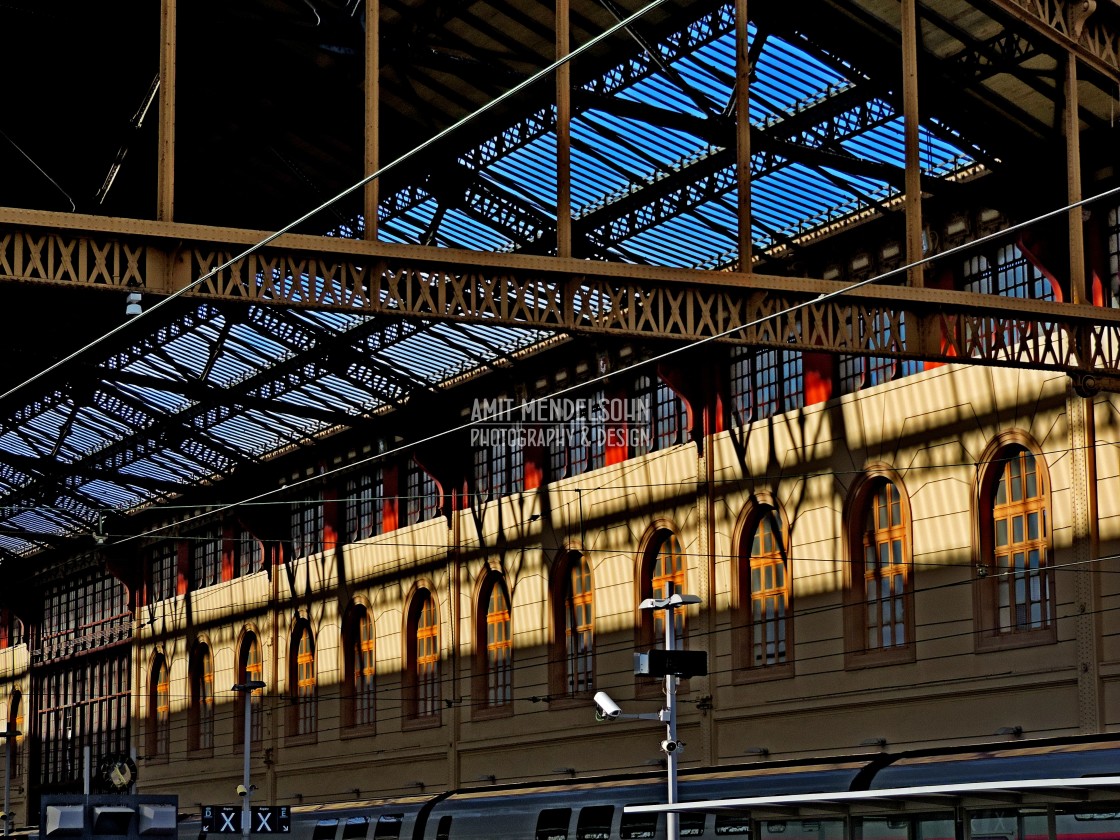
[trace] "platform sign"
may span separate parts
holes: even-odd
[[[251,806],[251,818],[250,833],[257,834],[272,834],[277,833],[286,834],[291,832],[291,814],[289,806]]]
[[[204,806],[202,810],[202,831],[213,834],[241,834],[241,806]]]

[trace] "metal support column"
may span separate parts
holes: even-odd
[[[901,0],[902,75],[905,157],[905,258],[908,263],[916,262],[923,257],[922,234],[921,179],[918,79],[918,33],[920,24],[916,9],[916,0]],[[919,266],[908,269],[908,284],[914,287],[923,287],[923,268]]]
[[[557,232],[557,256],[570,257],[572,252],[571,197],[571,138],[570,133],[571,111],[571,75],[570,62],[566,61],[556,69],[557,139],[556,157],[557,197],[556,218]],[[568,0],[556,0],[555,17],[555,56],[558,61],[567,57],[570,51],[570,20]]]
[[[749,77],[750,73],[748,31],[748,0],[736,0],[736,96],[736,154],[739,272],[751,273],[753,262],[753,251],[751,221],[751,177],[750,166],[751,154],[749,106]]]
[[[1076,58],[1071,52],[1066,58],[1064,128],[1066,142],[1067,202],[1072,204],[1082,201],[1081,183],[1079,102]],[[1068,212],[1070,288],[1070,301],[1076,304],[1089,303],[1086,286],[1084,237],[1083,232],[1083,211],[1081,207],[1075,207]]]
[[[379,0],[365,0],[365,71],[364,84],[365,106],[364,139],[364,168],[366,176],[379,169],[379,23],[380,5]],[[377,211],[379,200],[379,179],[373,179],[365,184],[363,191],[364,239],[374,241],[378,239],[378,226]]]
[[[174,217],[175,127],[176,59],[176,40],[177,0],[161,0],[160,34],[159,119],[157,188],[157,218],[162,221],[172,221]]]
[[[1070,457],[1072,533],[1073,587],[1072,593],[1076,611],[1074,624],[1076,636],[1079,731],[1085,734],[1094,734],[1103,731],[1098,616],[1099,612],[1096,562],[1099,557],[1097,532],[1095,424],[1093,414],[1094,398],[1079,395],[1071,379],[1067,398],[1068,436]]]

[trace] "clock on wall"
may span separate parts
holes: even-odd
[[[125,793],[138,780],[138,772],[135,762],[128,754],[116,753],[102,757],[99,766],[99,778],[104,789],[119,793]]]

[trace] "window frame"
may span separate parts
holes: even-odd
[[[149,668],[147,731],[147,752],[150,760],[165,762],[169,760],[171,745],[171,717],[170,666],[164,653],[156,652]]]
[[[982,459],[974,496],[975,510],[973,518],[975,533],[973,566],[975,647],[977,651],[997,651],[1057,642],[1057,612],[1058,601],[1054,565],[1052,484],[1049,466],[1036,443],[1024,434],[1013,432],[1000,437],[989,446]],[[1049,614],[1048,623],[1042,627],[1022,630],[1004,629],[999,625],[999,590],[1004,578],[999,574],[995,564],[995,496],[1001,476],[1014,453],[1030,456],[1034,460],[1036,480],[1040,488],[1037,497],[1037,510],[1042,511],[1045,536],[1035,542],[1042,543],[1045,550],[1040,578],[1044,583]],[[1024,499],[1020,505],[1026,512],[1029,507]],[[1010,509],[1013,503],[1002,506]]]
[[[321,553],[324,548],[325,514],[325,506],[322,491],[315,493],[311,498],[292,502],[290,524],[293,559],[300,559]]]
[[[640,374],[632,380],[632,393],[635,406],[640,404],[648,416],[640,424],[649,438],[643,441],[641,435],[634,436],[631,440],[630,458],[667,450],[688,442],[691,436],[691,414],[688,402],[657,374],[653,372]],[[635,420],[635,425],[639,425],[639,421]]]
[[[409,728],[416,728],[441,725],[441,712],[442,644],[439,607],[434,587],[424,583],[415,586],[408,603],[405,645],[407,676],[406,706],[403,724]]]
[[[793,574],[788,521],[781,508],[769,494],[761,494],[752,498],[741,512],[734,533],[737,550],[732,580],[732,640],[734,681],[739,683],[793,677],[795,668],[795,627],[793,597]],[[768,519],[775,520],[778,551],[763,554],[769,565],[778,560],[783,565],[784,585],[784,621],[785,660],[768,664],[756,664],[754,660],[755,629],[753,576],[755,536],[762,522]]]
[[[7,732],[17,731],[21,734],[12,737],[6,773],[9,780],[23,779],[23,751],[22,747],[26,732],[24,725],[23,693],[17,688],[11,690],[8,697],[7,718]]]
[[[376,694],[377,673],[376,644],[376,625],[370,608],[363,600],[353,602],[348,610],[344,627],[344,671],[345,687],[343,710],[343,724],[345,728],[367,733],[376,726],[377,717]]]
[[[190,711],[188,721],[188,748],[189,752],[212,754],[214,743],[214,683],[213,656],[210,646],[204,640],[196,643],[190,657],[189,670]]]
[[[404,520],[406,525],[413,525],[437,519],[440,514],[441,493],[434,477],[425,470],[413,457],[407,461],[405,472],[405,494],[404,505],[405,515]]]
[[[728,357],[728,402],[731,426],[740,427],[805,407],[804,373],[804,355],[801,351],[740,346],[732,349]],[[768,394],[768,399],[760,400],[761,394]]]
[[[638,578],[639,592],[635,603],[639,604],[647,598],[665,598],[677,593],[686,593],[688,568],[681,545],[679,530],[673,525],[666,523],[658,523],[647,530]],[[665,646],[664,610],[639,610],[639,630],[638,647],[642,649]],[[687,608],[673,610],[674,617],[676,649],[687,649],[688,644],[687,621]],[[667,574],[664,568],[659,568],[664,557],[672,558],[672,568]],[[673,546],[668,553],[664,554],[663,548]]]
[[[569,548],[561,554],[553,564],[550,578],[551,652],[549,659],[549,685],[554,707],[558,703],[582,703],[595,689],[595,599],[594,576],[589,555],[577,548]],[[583,677],[582,681],[572,679],[577,673]],[[573,645],[580,640],[583,644],[578,649]]]
[[[475,697],[483,698],[473,706],[472,716],[480,718],[506,716],[513,713],[513,682],[512,605],[511,596],[503,575],[491,567],[482,578],[475,601],[475,632],[473,682],[472,690]],[[504,608],[496,612],[492,611],[495,592],[500,594]],[[497,639],[490,633],[498,624]],[[503,660],[496,669],[495,661],[499,656]]]
[[[287,740],[315,740],[318,730],[318,702],[316,648],[314,634],[309,621],[305,618],[301,618],[294,623],[289,645],[288,680],[289,707]]]
[[[264,665],[259,634],[254,630],[245,630],[238,644],[237,673],[237,683],[243,685],[255,680],[264,682]],[[260,748],[264,740],[263,723],[263,689],[257,689],[252,692],[249,702],[253,703],[250,713],[250,749]],[[244,713],[245,692],[237,691],[235,699],[235,718],[242,723],[234,726],[235,734],[234,743],[235,749],[242,750],[244,745]]]
[[[384,476],[381,467],[376,467],[371,470],[354,475],[347,479],[345,486],[344,514],[345,542],[353,543],[381,534],[383,530],[384,504]]]
[[[172,540],[163,542],[152,548],[148,558],[149,584],[149,602],[152,603],[176,597],[178,593],[178,563],[179,553],[177,541]]]
[[[913,537],[910,498],[903,481],[896,471],[885,465],[874,465],[865,470],[849,490],[844,513],[844,540],[847,552],[844,619],[845,631],[845,661],[848,668],[873,667],[912,662],[916,659]],[[902,589],[901,599],[906,614],[902,623],[906,636],[906,643],[870,648],[867,641],[869,622],[866,557],[869,515],[875,508],[878,488],[892,485],[898,493],[899,521],[897,525],[889,523],[885,531],[892,544],[896,538],[900,542]],[[880,530],[876,524],[874,534],[877,541]]]
[[[197,533],[191,540],[191,589],[195,591],[222,583],[223,547],[223,529],[213,528]]]

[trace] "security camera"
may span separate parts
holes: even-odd
[[[595,694],[594,699],[596,706],[597,717],[601,720],[613,720],[619,717],[622,713],[621,708],[611,699],[605,691],[600,691]]]
[[[245,797],[249,795],[249,791],[243,784],[239,784],[236,790],[239,797]]]
[[[661,750],[667,754],[673,754],[683,752],[684,745],[681,741],[667,739],[661,742]]]

